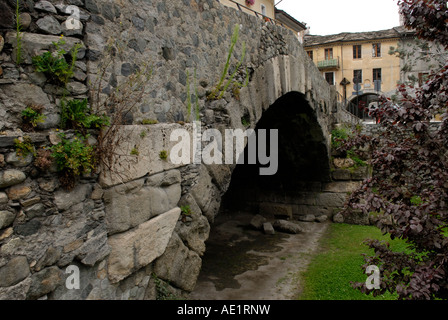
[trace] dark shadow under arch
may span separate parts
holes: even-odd
[[[290,92],[280,98],[264,112],[256,127],[256,132],[260,129],[278,129],[278,170],[275,175],[263,176],[259,174],[260,164],[238,164],[234,170],[228,190],[222,199],[221,210],[244,210],[257,211],[257,203],[264,201],[265,196],[275,194],[281,197],[304,191],[320,191],[320,184],[330,180],[329,156],[325,138],[314,111],[303,94],[296,92]],[[245,152],[245,159],[247,159],[247,146]]]

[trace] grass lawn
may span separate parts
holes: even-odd
[[[405,241],[397,240],[391,241],[389,237],[381,234],[380,230],[372,226],[366,226],[339,224],[334,223],[329,226],[328,232],[321,241],[321,249],[312,260],[306,272],[301,275],[302,283],[304,284],[303,293],[299,298],[301,300],[395,300],[396,296],[387,293],[381,296],[375,297],[363,294],[352,288],[350,282],[366,282],[367,276],[361,268],[364,263],[362,252],[373,256],[373,250],[369,249],[363,242],[366,239],[380,239],[388,241],[394,251],[404,251],[406,247]]]

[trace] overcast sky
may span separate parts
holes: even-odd
[[[311,28],[311,34],[316,35],[324,35],[335,34],[343,32],[353,32],[374,31],[388,29],[399,25],[399,18],[397,0],[282,0],[275,0],[278,9],[285,11],[299,21]]]

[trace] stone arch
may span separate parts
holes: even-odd
[[[347,100],[354,106],[349,111],[353,114],[362,119],[369,118],[369,114],[368,109],[369,111],[373,104],[377,104],[382,93],[380,92],[364,92],[363,94],[357,95],[353,95]]]
[[[276,202],[287,203],[289,198],[303,191],[320,191],[322,183],[330,181],[330,170],[327,140],[318,120],[317,113],[303,94],[296,91],[291,91],[277,99],[262,115],[255,127],[255,133],[260,129],[278,129],[278,169],[274,175],[260,175],[261,164],[238,164],[233,170],[228,190],[222,197],[221,210],[242,208],[255,212],[260,211],[260,203],[269,202]],[[248,159],[248,148],[246,145],[245,154],[245,159]]]

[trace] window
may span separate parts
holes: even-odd
[[[381,57],[381,43],[375,43],[373,44],[372,45],[372,57]]]
[[[334,72],[326,72],[325,74],[325,78],[326,80],[329,84],[330,85],[334,85]]]
[[[377,80],[381,81],[382,79],[381,68],[377,68],[379,69],[373,69],[373,79],[374,81]]]
[[[379,92],[380,90],[381,92],[381,87],[382,75],[381,68],[374,68],[373,70],[373,74],[374,90]]]
[[[266,16],[266,6],[263,4],[261,4],[261,11],[262,15]]]
[[[354,72],[353,83],[357,84],[362,83],[362,70],[354,70]]]
[[[333,59],[333,50],[332,48],[328,48],[326,49],[325,50],[325,60],[328,60]]]
[[[307,53],[310,59],[313,60],[313,51],[311,50],[309,51],[307,51]]]
[[[353,48],[353,59],[361,59],[362,55],[361,54],[361,45],[354,45]]]

